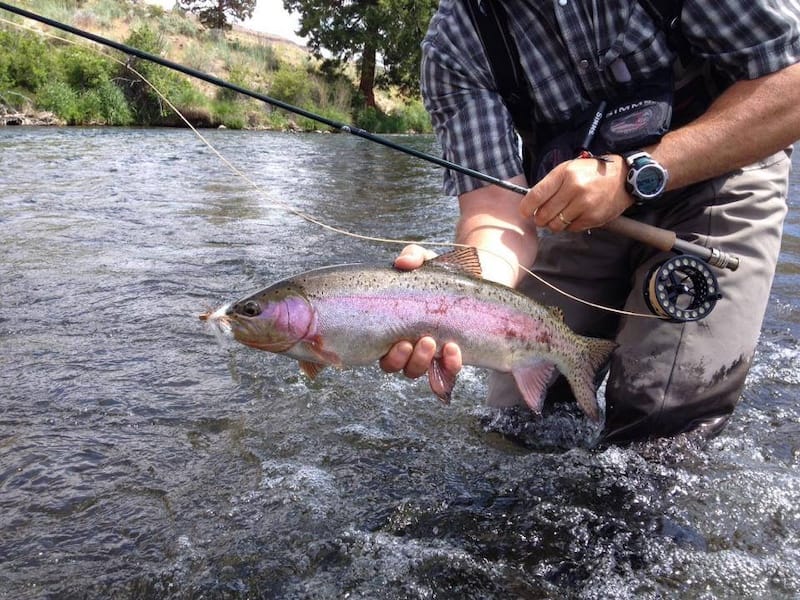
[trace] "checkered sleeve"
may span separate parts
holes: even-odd
[[[443,1],[422,44],[421,86],[423,98],[445,158],[450,161],[502,179],[507,179],[522,172],[518,143],[511,119],[495,87],[481,43],[463,9],[459,10],[457,4]],[[486,183],[451,170],[444,170],[444,192],[450,195],[459,195],[478,188]]]
[[[754,79],[777,71],[800,61],[800,2],[796,0],[712,0],[686,0],[682,15],[683,29],[694,50],[735,79]]]

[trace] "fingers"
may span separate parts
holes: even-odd
[[[379,362],[380,368],[389,373],[397,372],[404,369],[410,358],[415,347],[408,341],[403,340],[395,344],[390,348],[389,352],[382,357]]]
[[[385,371],[391,373],[397,372],[402,370],[408,378],[417,378],[425,374],[428,370],[432,361],[436,356],[437,345],[432,337],[424,336],[413,345],[408,341],[403,340],[395,344],[379,362],[381,368]],[[453,343],[446,343],[442,349],[441,359],[443,368],[449,373],[455,375],[462,369],[462,356],[459,346]]]
[[[566,202],[561,201],[554,198],[542,206],[534,210],[531,216],[538,227],[545,227],[554,232],[571,231],[577,231],[583,228],[572,225],[581,217],[578,215],[571,215],[571,206]]]
[[[564,162],[556,166],[527,193],[520,205],[521,214],[533,220],[538,227],[546,227],[555,232],[567,231],[578,232],[601,227],[621,214],[634,203],[626,188],[627,167],[623,158],[617,154],[603,157],[582,158]]]
[[[553,231],[566,231],[570,230],[573,223],[573,221],[565,216],[566,208],[563,210],[558,212],[556,218],[552,219],[548,222],[547,227]]]
[[[570,227],[576,215],[572,218],[565,212],[570,202],[570,197],[561,192],[564,181],[563,168],[560,164],[535,185],[522,200],[520,204],[520,211],[523,216],[533,220],[538,227],[546,227],[555,232],[564,231]]]
[[[436,354],[436,343],[434,339],[430,337],[423,337],[415,344],[413,353],[406,364],[403,370],[404,374],[410,378],[416,378],[425,374]]]
[[[554,200],[549,202],[535,211],[532,217],[538,227],[545,227],[554,232],[560,232],[568,230],[579,230],[572,225],[578,219],[577,215],[570,218],[570,207],[567,203]]]
[[[567,161],[556,166],[529,191],[520,203],[520,211],[523,216],[533,220],[537,227],[545,227],[554,232],[577,232],[601,226],[625,210],[629,204],[625,202],[624,179],[616,163],[593,158]]]
[[[561,186],[562,180],[560,165],[558,165],[534,185],[523,198],[520,203],[520,211],[523,216],[534,220],[538,226],[543,226],[556,215],[552,213],[547,220],[542,220],[553,208],[547,205],[558,198],[558,193]]]
[[[460,347],[454,343],[446,343],[442,350],[442,360],[443,366],[446,371],[455,375],[460,371],[463,365],[463,361]]]
[[[405,247],[397,257],[394,262],[395,267],[402,270],[411,270],[420,267],[425,260],[429,260],[437,255],[433,252],[421,246],[412,244]]]

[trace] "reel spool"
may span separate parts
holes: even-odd
[[[717,279],[707,263],[700,259],[690,255],[678,255],[651,269],[644,283],[644,295],[646,303],[653,314],[678,322],[697,321],[708,316],[721,296]]]

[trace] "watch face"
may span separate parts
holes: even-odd
[[[646,165],[638,172],[636,180],[636,188],[641,196],[648,197],[660,194],[665,183],[665,178],[663,172],[657,165]]]

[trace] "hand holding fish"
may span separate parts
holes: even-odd
[[[457,242],[482,249],[491,248],[488,253],[483,251],[480,258],[482,275],[486,279],[510,286],[515,284],[520,275],[517,263],[531,264],[537,247],[535,230],[531,223],[521,212],[519,195],[495,186],[485,186],[463,195],[459,200],[460,216],[457,228]],[[402,371],[407,377],[416,378],[428,372],[437,354],[436,342],[430,337],[426,336],[413,343],[404,340],[396,343],[380,361],[381,369],[390,373]],[[413,244],[405,247],[395,260],[394,267],[403,271],[418,269],[426,261],[436,257],[434,252]],[[445,343],[441,350],[440,364],[448,374],[454,375],[458,373],[462,365],[461,349],[455,343]],[[525,183],[523,177],[510,180],[517,184]]]
[[[426,374],[437,354],[437,342],[432,336],[424,336],[413,344],[409,341],[403,340],[393,345],[389,352],[380,359],[379,364],[384,371],[391,373],[402,371],[408,378],[417,378]],[[411,270],[421,267],[425,260],[429,260],[435,257],[435,253],[418,245],[409,245],[404,248],[400,255],[395,259],[394,266],[402,270]],[[445,343],[441,350],[442,363],[444,370],[454,378],[462,368],[462,358],[459,346],[454,343]]]

